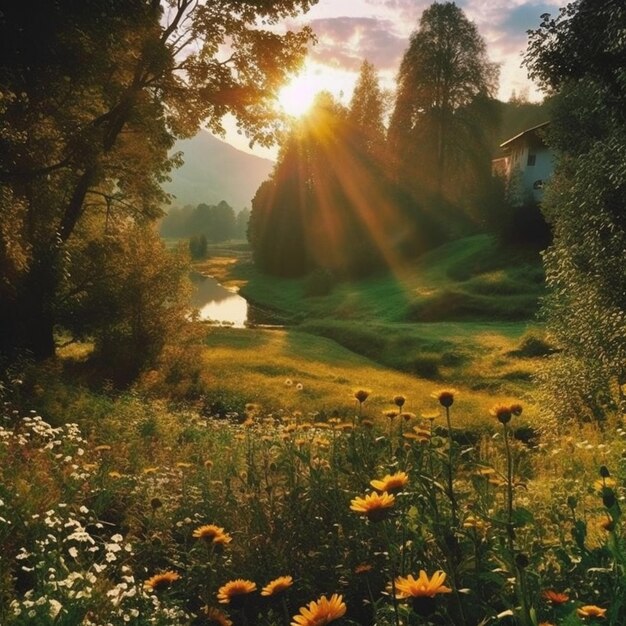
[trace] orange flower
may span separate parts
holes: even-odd
[[[389,511],[394,506],[395,500],[394,496],[385,492],[381,494],[373,492],[363,498],[357,497],[351,501],[350,509],[358,514],[365,515],[370,521],[379,521],[385,518]]]
[[[417,579],[410,575],[407,577],[399,577],[395,579],[396,597],[400,599],[426,597],[431,598],[441,593],[451,593],[451,589],[443,585],[447,576],[443,571],[439,570],[434,573],[430,579],[424,570],[421,570]]]
[[[607,610],[599,607],[595,605],[586,605],[577,609],[577,613],[579,617],[584,618],[593,617],[600,618],[604,618]]]
[[[243,599],[246,595],[251,593],[257,589],[256,585],[253,581],[242,579],[235,579],[224,584],[218,591],[217,596],[219,603],[224,604],[234,603]]]
[[[174,582],[181,578],[178,573],[171,571],[167,571],[153,576],[144,582],[144,589],[147,590],[157,591],[170,586]]]
[[[363,563],[361,563],[355,567],[354,573],[357,574],[364,574],[368,573],[372,571],[373,567],[371,564]]]
[[[569,596],[566,594],[554,591],[555,590],[546,590],[542,593],[542,597],[549,602],[554,605],[560,605],[565,603],[569,601]]]
[[[293,580],[292,576],[282,576],[275,579],[269,583],[262,589],[261,594],[263,596],[275,596],[285,591],[293,585]]]
[[[309,602],[308,607],[300,607],[300,613],[294,617],[291,626],[324,626],[337,619],[345,615],[347,607],[341,595],[333,594],[329,600],[326,596],[322,596],[316,601]]]
[[[225,529],[212,524],[200,526],[191,533],[194,538],[203,539],[215,545],[225,546],[232,541],[232,537],[223,530]]]
[[[393,492],[401,490],[409,481],[408,475],[404,471],[400,471],[392,475],[387,474],[382,480],[372,480],[370,483],[378,492]]]
[[[511,419],[512,415],[512,411],[510,406],[500,405],[495,405],[490,411],[491,415],[493,415],[499,422],[503,424],[507,424]]]
[[[354,392],[354,394],[355,400],[356,398],[359,403],[362,403],[366,401],[369,396],[371,392],[369,390],[365,389],[360,389]]]
[[[203,610],[206,618],[210,626],[233,626],[233,622],[221,611],[215,608],[206,606]]]
[[[441,405],[446,408],[451,407],[454,401],[455,395],[458,392],[454,389],[444,389],[434,392],[431,396],[438,400]]]

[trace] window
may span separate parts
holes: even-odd
[[[527,162],[527,166],[535,166],[536,160],[536,156],[535,154],[531,154],[529,153]]]

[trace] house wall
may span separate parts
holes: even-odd
[[[543,187],[535,184],[541,181],[545,184],[551,176],[554,168],[553,158],[550,150],[543,144],[531,136],[525,135],[510,145],[509,150],[508,177],[512,176],[514,172],[519,172],[519,180],[521,196],[520,201],[524,198],[532,198],[537,201],[541,201],[543,194]],[[535,159],[534,165],[529,165],[529,155],[534,155]]]
[[[525,163],[522,174],[522,182],[524,194],[532,197],[537,201],[541,200],[543,193],[543,188],[535,184],[541,181],[545,184],[552,174],[554,166],[551,151],[544,146],[538,146],[532,147],[527,145],[525,151],[526,157],[523,163]],[[528,165],[528,155],[535,155],[535,165]]]

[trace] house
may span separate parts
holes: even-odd
[[[554,154],[544,141],[544,132],[550,122],[545,122],[526,130],[500,144],[504,156],[493,159],[492,164],[493,173],[504,177],[509,185],[513,184],[517,187],[516,192],[522,204],[530,199],[540,202],[545,184],[551,176],[554,168]]]

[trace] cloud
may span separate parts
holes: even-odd
[[[338,66],[350,70],[357,71],[365,58],[381,70],[396,70],[403,54],[408,45],[408,39],[397,34],[394,22],[390,20],[370,17],[335,17],[312,20],[309,24],[317,36],[319,42],[311,50],[312,58],[321,63],[333,66]]]

